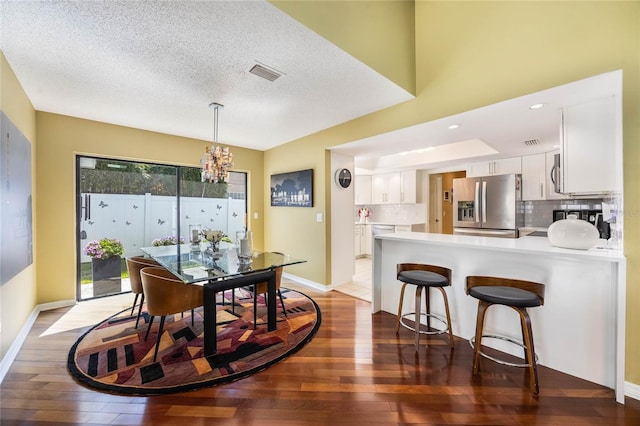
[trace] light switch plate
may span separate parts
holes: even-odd
[[[323,222],[323,214],[321,213],[317,213],[316,216],[316,221],[319,222]]]

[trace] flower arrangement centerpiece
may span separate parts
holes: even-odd
[[[173,236],[166,236],[161,238],[155,239],[152,241],[152,245],[156,247],[161,246],[169,246],[173,245],[182,244],[184,243],[184,240],[181,236],[178,243],[178,237],[171,235]]]
[[[223,232],[219,230],[210,230],[206,229],[201,232],[201,234],[204,238],[210,245],[212,252],[219,252],[219,243],[223,241],[226,242],[232,242],[232,240]]]
[[[362,222],[368,222],[368,221],[369,216],[370,218],[371,212],[366,206],[358,209],[358,215],[361,223]]]
[[[88,243],[85,248],[84,253],[93,259],[107,259],[111,257],[120,257],[124,252],[124,246],[120,240],[114,239],[104,238],[100,240],[95,240]]]

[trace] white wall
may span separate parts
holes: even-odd
[[[342,168],[348,168],[354,174],[354,162],[353,157],[331,153],[331,180],[330,184],[331,192],[331,260],[332,264],[331,285],[335,286],[352,281],[355,269],[355,245],[354,234],[355,230],[354,217],[354,184],[345,189],[338,186],[335,182],[335,173]]]

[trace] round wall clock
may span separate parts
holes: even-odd
[[[337,185],[341,187],[342,188],[347,188],[351,185],[352,179],[352,175],[350,170],[346,168],[342,168],[337,170],[335,177]]]

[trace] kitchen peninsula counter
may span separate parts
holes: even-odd
[[[396,279],[396,264],[405,262],[426,263],[449,267],[452,271],[452,286],[446,289],[449,299],[452,321],[452,331],[458,337],[469,339],[475,332],[477,300],[465,294],[465,278],[470,275],[487,275],[540,282],[545,284],[545,305],[529,310],[539,364],[615,389],[616,401],[624,403],[625,300],[626,288],[626,261],[620,250],[593,248],[589,250],[570,250],[551,246],[547,238],[530,236],[514,239],[409,232],[375,235],[373,246],[373,285],[372,310],[396,314],[401,286]],[[498,334],[522,340],[518,316],[512,309],[500,306],[491,307],[485,322],[485,334]],[[520,357],[523,351],[517,347],[513,348],[501,341],[483,343]],[[440,299],[435,296],[432,300],[432,312],[442,316],[445,311]],[[405,292],[405,312],[412,311],[414,292]],[[540,382],[543,393],[544,382]]]

